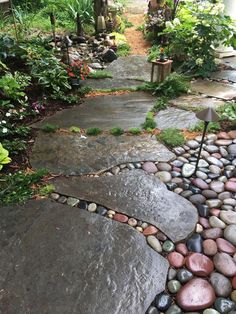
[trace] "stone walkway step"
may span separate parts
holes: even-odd
[[[157,294],[164,290],[168,267],[168,263],[164,258],[149,247],[144,236],[128,226],[79,209],[44,200],[45,201],[30,201],[26,205],[13,207],[3,207],[0,212],[1,254],[0,281],[1,285],[0,312],[23,314],[30,313],[39,314],[46,313],[50,314],[75,313],[91,314],[106,313],[112,314],[123,313],[145,313],[147,309]]]
[[[177,108],[169,107],[169,108],[159,111],[155,117],[155,120],[157,124],[157,128],[161,129],[174,128],[172,127],[179,129],[184,129],[196,126],[199,122],[199,121],[196,117],[195,113]]]
[[[223,70],[221,71],[213,72],[211,75],[211,79],[227,80],[231,82],[236,83],[236,71],[234,70]]]
[[[46,168],[55,173],[59,173],[67,175],[79,175],[93,173],[97,173],[103,171],[120,164],[132,162],[149,161],[159,161],[168,162],[176,156],[162,144],[158,143],[156,138],[149,135],[132,136],[126,135],[119,136],[105,135],[94,137],[81,138],[78,134],[57,133],[51,134],[40,132],[37,137],[30,158],[30,162],[33,167],[38,169],[42,168]]]
[[[207,95],[207,96],[214,97],[226,100],[231,100],[235,98],[236,98],[236,84],[231,84],[221,83],[212,81],[202,80],[200,79],[193,82],[192,82],[191,86],[193,91],[196,92]]]
[[[174,243],[185,239],[194,231],[198,217],[196,208],[188,201],[182,197],[172,192],[168,191],[165,185],[157,177],[149,175],[141,170],[132,170],[127,173],[123,173],[116,176],[104,176],[96,178],[86,177],[57,178],[51,182],[56,188],[56,192],[60,194],[75,197],[84,200],[91,201],[116,211],[149,223],[155,226],[167,235]]]
[[[146,114],[153,106],[155,104],[156,98],[148,93],[142,92],[135,92],[131,93],[127,93],[119,95],[109,95],[86,98],[82,105],[60,111],[51,116],[44,119],[44,120],[34,124],[32,126],[36,128],[40,128],[47,123],[57,125],[61,128],[69,128],[72,126],[77,126],[81,128],[99,127],[103,130],[109,130],[114,127],[120,127],[127,130],[132,127],[139,127],[145,120]]]
[[[225,104],[225,102],[221,100],[202,96],[203,95],[184,95],[169,101],[170,104],[177,107],[188,109],[199,109],[199,111],[203,108],[207,107],[211,107],[215,109]]]
[[[229,68],[236,70],[236,57],[231,57],[227,58],[224,58],[220,59],[220,63],[227,66],[227,67],[231,67]]]

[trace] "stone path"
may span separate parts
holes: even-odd
[[[53,172],[68,175],[77,175],[93,173],[98,173],[105,170],[120,164],[145,160],[151,161],[155,160],[168,162],[176,156],[163,145],[158,143],[156,139],[149,136],[130,136],[124,135],[116,137],[111,135],[105,135],[94,137],[81,138],[78,134],[50,134],[40,133],[36,139],[30,159],[31,165],[36,169],[46,168]]]
[[[80,178],[76,177],[70,178],[60,178],[53,180],[57,192],[64,195],[69,195],[81,199],[101,204],[101,205],[132,217],[138,218],[154,225],[169,237],[172,241],[177,242],[187,238],[194,230],[197,219],[197,212],[194,206],[183,198],[167,190],[164,184],[156,177],[145,174],[140,170],[133,170],[117,176],[94,178]]]
[[[45,313],[81,313],[85,314],[106,313],[112,314],[125,313],[144,313],[156,294],[164,289],[168,267],[168,263],[163,257],[147,246],[143,236],[128,226],[107,219],[75,208],[49,201],[30,202],[24,206],[0,208],[1,256],[0,279],[1,285],[0,312],[21,314],[30,313],[40,314]]]
[[[153,106],[155,102],[155,97],[147,93],[141,92],[133,92],[135,93],[130,93],[118,95],[103,96],[93,97],[85,99],[84,103],[78,107],[74,107],[60,111],[53,115],[33,125],[34,127],[39,128],[48,123],[57,125],[61,128],[69,128],[72,126],[77,126],[81,128],[99,127],[103,130],[109,130],[114,127],[120,127],[126,130],[132,127],[140,127],[145,120],[146,114]]]

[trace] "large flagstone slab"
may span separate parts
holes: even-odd
[[[118,89],[126,89],[135,88],[143,84],[144,84],[144,82],[136,80],[122,79],[107,78],[103,79],[87,79],[84,85],[87,86],[88,86],[95,90],[99,90]]]
[[[125,313],[136,314],[145,312],[157,294],[165,290],[165,283],[168,267],[168,262],[146,244],[145,237],[131,227],[79,209],[48,201],[32,201],[23,206],[0,208],[0,258],[0,313],[24,314],[28,313],[41,314],[45,313],[50,314],[74,313],[91,314],[107,313],[112,314]]]
[[[133,55],[125,57],[120,57],[116,60],[111,63],[107,68],[107,71],[111,72],[113,76],[113,78],[120,79],[136,79],[145,81],[150,82],[151,72],[151,63],[147,61],[147,57],[145,56],[138,56]]]
[[[161,129],[174,128],[172,127],[179,129],[187,129],[185,128],[193,127],[199,123],[199,121],[196,117],[195,113],[177,108],[170,107],[166,109],[159,111],[155,117],[155,120],[157,124],[157,128]]]
[[[227,80],[231,82],[236,83],[236,71],[234,70],[225,70],[221,71],[213,72],[210,77],[211,77],[211,79]]]
[[[221,63],[227,66],[228,67],[232,68],[230,69],[235,69],[236,71],[236,57],[231,57],[227,58],[224,58],[220,59],[220,63]]]
[[[40,132],[34,145],[30,159],[31,165],[35,168],[46,168],[55,173],[59,173],[69,175],[77,175],[101,172],[112,167],[123,163],[145,161],[163,161],[167,162],[174,159],[175,155],[162,144],[157,142],[156,138],[149,135],[135,136],[122,135],[122,136],[103,135],[95,137],[82,138],[77,134],[69,134],[63,133],[47,134]]]
[[[56,125],[62,128],[68,128],[72,126],[77,126],[81,128],[99,127],[103,130],[108,130],[114,127],[120,127],[126,129],[133,127],[139,127],[145,120],[146,114],[153,106],[155,104],[156,98],[147,93],[141,92],[136,92],[132,93],[128,93],[120,95],[113,95],[93,97],[87,98],[82,105],[60,111],[53,115],[44,119],[38,123],[33,124],[33,127],[39,128],[48,123]]]
[[[236,84],[229,84],[211,81],[203,80],[197,80],[193,82],[192,82],[191,86],[193,91],[209,96],[223,99],[228,100],[230,100],[236,97]]]
[[[217,99],[213,99],[208,97],[204,97],[200,95],[183,95],[179,97],[169,101],[170,104],[180,108],[193,109],[199,108],[199,110],[206,107],[217,108],[225,104],[225,102],[221,100]]]
[[[197,210],[189,201],[171,191],[167,190],[166,186],[157,177],[146,174],[143,170],[134,170],[115,176],[103,176],[98,178],[84,177],[58,178],[52,181],[56,188],[56,192],[66,195],[77,197],[81,199],[94,202],[119,212],[146,222],[153,224],[168,236],[172,241],[177,242],[186,239],[194,230],[198,219]]]

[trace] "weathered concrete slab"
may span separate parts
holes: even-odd
[[[208,96],[219,98],[227,100],[230,100],[236,97],[236,84],[230,84],[215,82],[213,82],[205,80],[195,80],[191,85],[193,91],[204,94]]]
[[[77,197],[84,200],[92,201],[109,208],[150,223],[154,225],[167,235],[172,241],[177,242],[187,238],[193,232],[198,219],[197,210],[189,201],[178,195],[173,192],[168,191],[165,185],[157,177],[148,175],[143,170],[133,170],[123,174],[109,177],[105,176],[97,178],[86,177],[58,178],[52,182],[55,186],[57,192],[66,195]]]
[[[211,77],[211,79],[227,80],[231,82],[236,83],[236,71],[234,70],[222,70],[224,71],[219,71],[212,73],[210,77]]]
[[[148,135],[138,136],[130,136],[124,135],[120,136],[104,135],[82,139],[78,134],[59,134],[61,133],[51,134],[39,133],[34,146],[30,159],[31,165],[35,168],[46,168],[55,173],[59,173],[69,175],[78,175],[92,173],[97,173],[123,163],[145,161],[170,161],[176,156],[163,145],[157,142],[155,138]]]
[[[221,106],[225,104],[225,102],[221,100],[217,99],[207,98],[209,97],[204,97],[200,95],[184,95],[169,101],[170,104],[177,107],[189,109],[203,108],[207,107],[218,108]]]
[[[94,90],[98,90],[117,89],[121,89],[134,88],[144,84],[144,82],[136,80],[122,79],[106,78],[104,79],[89,79],[85,82],[84,86],[88,86],[94,89]]]
[[[133,55],[131,56],[123,57],[119,57],[118,59],[114,61],[107,67],[107,71],[111,72],[113,76],[113,78],[120,79],[136,79],[145,81],[150,82],[151,68],[151,63],[147,62],[147,57],[145,56],[137,56]]]
[[[155,97],[147,93],[141,92],[135,92],[133,93],[129,93],[118,95],[100,96],[87,98],[82,105],[60,111],[38,123],[33,124],[33,127],[39,128],[48,123],[56,125],[62,128],[68,128],[72,126],[77,126],[81,128],[99,127],[103,130],[108,130],[114,127],[120,127],[126,129],[133,127],[139,127],[145,120],[146,114],[153,106],[155,102]]]
[[[187,129],[185,128],[193,127],[199,123],[199,120],[196,118],[195,113],[177,108],[170,107],[166,109],[159,111],[155,117],[155,121],[157,122],[157,128],[162,129],[172,128],[174,127],[178,129]]]
[[[226,58],[220,59],[220,62],[228,67],[230,67],[232,69],[236,69],[236,57],[228,57],[230,58]]]
[[[156,295],[165,289],[165,281],[168,268],[168,262],[146,244],[146,238],[129,226],[110,220],[98,215],[49,201],[32,201],[23,206],[0,208],[1,257],[0,278],[1,287],[0,313],[24,314],[29,313],[40,314],[44,313],[51,314],[73,313],[90,314],[107,313],[111,314],[126,313],[144,313]]]

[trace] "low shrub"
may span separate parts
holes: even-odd
[[[100,128],[94,127],[90,127],[92,128],[88,128],[86,131],[86,134],[90,136],[94,135],[98,135],[102,133],[102,130]]]
[[[157,139],[161,141],[165,144],[170,147],[181,146],[184,144],[185,140],[184,136],[181,132],[181,131],[175,128],[168,128],[164,130],[158,135],[157,134]]]
[[[107,71],[102,70],[98,70],[94,72],[90,72],[88,76],[88,78],[97,79],[107,78],[111,78],[113,77],[112,73],[111,73]]]
[[[214,132],[212,133],[220,131],[221,127],[219,122],[210,122],[208,125],[207,131],[210,132]],[[200,121],[196,126],[189,128],[189,131],[194,132],[202,132],[204,128],[204,122],[202,121]]]
[[[155,129],[156,127],[156,121],[155,123],[153,112],[148,112],[146,118],[145,122],[142,124],[142,128],[146,130],[151,129]]]
[[[127,131],[130,133],[134,135],[137,135],[141,133],[141,129],[139,128],[134,127],[132,128],[131,128]]]
[[[56,132],[59,128],[58,126],[51,124],[47,123],[49,124],[45,124],[42,128],[42,131],[46,133],[51,133]]]
[[[111,129],[110,132],[111,134],[115,136],[119,136],[123,134],[124,132],[125,131],[121,128],[119,127],[115,127]]]
[[[70,132],[76,133],[80,133],[81,131],[81,129],[80,128],[75,126],[71,126],[69,129]]]

